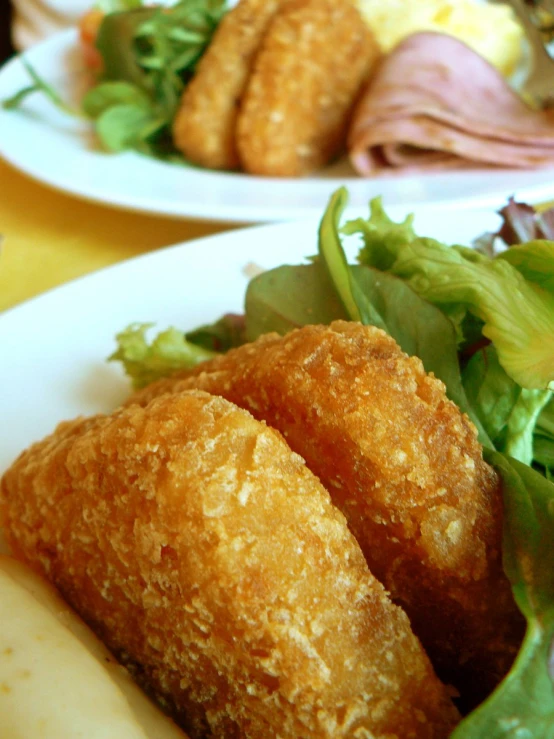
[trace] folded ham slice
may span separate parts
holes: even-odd
[[[554,166],[554,112],[533,110],[525,104],[496,69],[464,43],[449,35],[433,32],[421,32],[408,37],[383,59],[363,94],[353,114],[348,140],[349,156],[354,167],[361,176],[370,176],[376,173],[413,172],[492,166],[531,168]]]

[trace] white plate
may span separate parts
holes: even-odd
[[[118,364],[104,361],[115,348],[114,335],[131,322],[156,322],[159,329],[172,325],[188,330],[216,319],[226,312],[242,312],[248,265],[270,268],[284,263],[297,264],[316,252],[317,224],[316,220],[240,229],[150,253],[74,281],[27,302],[0,315],[0,414],[2,431],[0,441],[0,475],[23,448],[52,431],[57,422],[83,414],[110,411],[129,393],[129,386]],[[416,216],[416,231],[443,240],[469,244],[473,237],[498,226],[498,215],[484,211],[462,211],[431,213],[425,210]],[[390,209],[393,218],[404,216],[404,209]],[[358,247],[352,244],[349,258],[353,257]]]
[[[307,179],[260,178],[242,174],[222,173],[163,163],[131,152],[116,155],[100,152],[89,125],[61,114],[43,97],[36,95],[25,102],[25,112],[0,110],[0,154],[15,167],[43,183],[79,197],[123,208],[178,217],[190,217],[239,222],[257,222],[296,219],[320,215],[332,190],[345,183],[350,191],[352,210],[364,209],[371,196],[382,195],[386,205],[400,204],[412,208],[423,205],[494,208],[504,203],[509,195],[534,202],[554,198],[554,169],[530,171],[493,170],[467,171],[364,179],[355,177],[347,162],[340,162]],[[28,58],[43,78],[50,82],[66,101],[77,103],[83,90],[86,76],[77,45],[75,30],[56,35],[28,52]],[[0,100],[8,97],[29,83],[29,78],[17,57],[0,69]]]

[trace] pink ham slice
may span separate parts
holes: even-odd
[[[496,69],[462,42],[448,35],[434,32],[421,32],[406,38],[380,64],[354,111],[348,138],[348,148],[351,161],[357,172],[363,176],[396,172],[401,173],[492,166],[523,168],[554,167],[554,112],[534,111],[522,101]]]

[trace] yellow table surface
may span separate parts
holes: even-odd
[[[119,210],[79,200],[52,190],[22,175],[0,159],[0,233],[3,237],[0,256],[0,311],[67,281],[106,266],[164,246],[220,232],[234,227],[229,224],[192,220],[178,220]]]
[[[70,280],[109,265],[158,248],[231,229],[238,224],[190,220],[180,220],[120,210],[70,197],[46,187],[23,175],[0,159],[0,233],[3,237],[0,255],[0,311],[13,307],[24,300]]]

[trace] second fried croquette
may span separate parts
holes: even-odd
[[[237,116],[241,99],[251,72],[255,56],[268,23],[281,4],[283,0],[240,0],[237,6],[226,14],[218,27],[208,48],[202,57],[193,78],[184,91],[180,107],[173,124],[173,137],[177,148],[194,164],[215,169],[233,169],[238,167],[239,161],[235,138]]]
[[[220,395],[245,408],[280,431],[328,489],[335,504],[344,512],[373,572],[410,617],[414,629],[430,655],[440,676],[461,690],[466,706],[481,701],[508,671],[519,646],[525,627],[501,564],[502,504],[498,476],[484,461],[474,426],[445,395],[444,384],[424,372],[420,359],[406,356],[390,336],[376,328],[339,320],[329,326],[307,326],[282,337],[272,333],[197,367],[194,371],[159,381],[132,396],[129,403],[145,403],[160,394],[196,387]]]
[[[379,48],[362,16],[352,0],[286,0],[271,20],[262,41],[241,103],[237,126],[237,145],[243,169],[250,174],[298,177],[322,166],[343,149],[350,114],[360,89],[380,54]]]
[[[14,553],[46,575],[113,650],[139,664],[149,686],[173,705],[192,737],[302,738],[444,739],[459,719],[443,685],[439,682],[404,613],[390,601],[383,587],[369,572],[361,550],[322,485],[278,433],[229,402],[196,390],[155,399],[143,409],[136,405],[105,416],[62,424],[53,435],[23,453],[2,479],[2,514]]]

